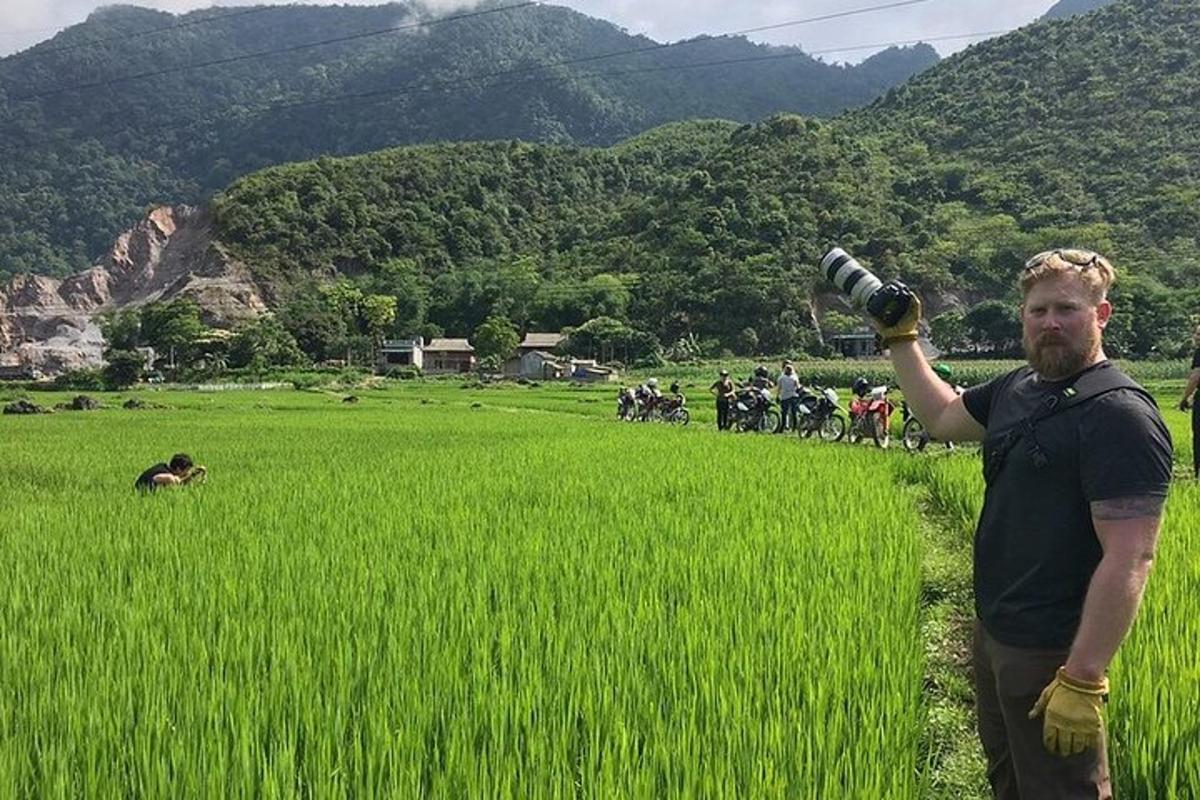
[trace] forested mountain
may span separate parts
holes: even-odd
[[[380,6],[280,6],[196,11],[181,17],[131,6],[108,7],[36,48],[0,60],[0,276],[25,271],[58,276],[86,266],[153,203],[196,202],[240,175],[266,166],[328,155],[359,153],[399,144],[450,140],[519,139],[548,143],[609,144],[672,120],[705,116],[750,122],[782,110],[823,117],[862,104],[938,60],[929,46],[886,51],[853,67],[825,64],[791,48],[756,45],[741,37],[702,38],[669,48],[564,8],[534,4],[511,10],[488,4],[449,18],[432,18],[417,5],[393,4]],[[223,61],[202,69],[177,70],[183,65]],[[260,59],[245,55],[292,48]],[[309,101],[350,96],[345,100],[320,104]],[[302,45],[331,39],[340,41],[316,47]]]
[[[1078,15],[1087,13],[1111,4],[1116,0],[1060,0],[1047,11],[1042,19],[1063,19]]]
[[[972,303],[1009,297],[1025,256],[1053,245],[1090,246],[1110,254],[1123,272],[1109,342],[1122,354],[1171,353],[1185,345],[1188,317],[1200,304],[1200,52],[1189,45],[1200,37],[1195,0],[1137,0],[1068,22],[1046,22],[973,48],[947,61],[867,108],[828,123],[786,115],[759,124],[689,123],[668,126],[606,150],[506,142],[405,148],[347,160],[330,159],[270,169],[238,181],[214,204],[220,237],[269,284],[280,288],[276,301],[298,330],[315,328],[322,312],[314,279],[349,278],[365,290],[402,298],[394,330],[469,333],[489,314],[500,313],[522,328],[576,325],[597,317],[614,317],[669,344],[690,333],[720,349],[777,352],[805,346],[816,260],[827,245],[840,242],[885,275],[902,275],[935,297],[950,291]],[[1011,306],[943,319],[943,335],[1003,346]]]

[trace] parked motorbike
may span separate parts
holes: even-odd
[[[690,413],[686,406],[686,398],[683,394],[676,392],[661,402],[658,411],[661,421],[668,423],[686,426],[690,420]]]
[[[732,423],[737,430],[743,432],[774,432],[780,425],[780,414],[768,390],[747,387],[738,390],[730,410]]]
[[[624,388],[619,391],[617,402],[617,419],[623,421],[633,421],[639,416],[638,402],[633,388]]]
[[[894,409],[893,405],[888,399],[889,386],[881,386],[873,388],[863,396],[854,398],[850,406],[850,423],[848,433],[848,441],[853,444],[870,437],[878,448],[887,448],[890,443],[890,417]]]
[[[910,452],[921,452],[932,441],[937,441],[925,428],[921,422],[911,411],[906,401],[903,401],[901,406],[903,423],[902,432],[902,442],[905,449]],[[954,449],[954,442],[945,442],[947,449]]]
[[[832,442],[841,440],[845,434],[847,426],[845,413],[840,406],[837,392],[831,388],[818,388],[815,393],[803,389],[799,399],[797,434],[803,438],[810,438],[815,432],[823,440]]]

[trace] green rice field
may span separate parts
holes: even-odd
[[[925,613],[932,524],[966,553],[983,488],[973,450],[915,455],[777,436],[717,434],[697,377],[689,428],[615,422],[615,387],[471,387],[431,382],[360,391],[353,405],[334,392],[143,392],[100,396],[104,410],[0,419],[0,797],[441,798],[983,798],[978,768],[952,791],[929,690]],[[1115,783],[1122,798],[1192,798],[1200,780],[1200,489],[1183,479],[1173,488],[1158,561],[1138,623],[1113,667],[1110,721]],[[210,468],[206,483],[147,497],[131,491],[138,472],[182,449]],[[1186,418],[1167,410],[1181,464],[1191,462]],[[132,395],[162,407],[125,411],[119,403]],[[44,404],[68,397],[35,395]]]

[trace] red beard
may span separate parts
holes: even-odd
[[[1100,345],[1099,333],[1090,328],[1084,337],[1074,342],[1060,334],[1045,333],[1035,339],[1027,333],[1023,335],[1023,346],[1029,363],[1040,376],[1049,380],[1058,380],[1069,377],[1081,371],[1090,364],[1098,352]]]

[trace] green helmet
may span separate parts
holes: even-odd
[[[953,373],[953,371],[950,365],[942,362],[933,365],[933,370],[938,376],[944,380],[949,380]]]

